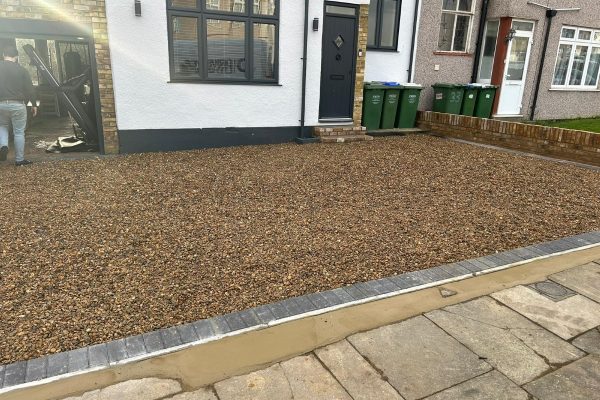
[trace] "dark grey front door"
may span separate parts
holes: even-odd
[[[327,3],[323,30],[322,71],[321,78],[320,119],[343,118],[352,118],[353,111],[357,28],[357,10],[355,6],[334,3],[335,5]]]

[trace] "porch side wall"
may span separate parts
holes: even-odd
[[[369,53],[366,62],[366,81],[388,81],[404,83],[409,81],[410,56],[412,41],[414,18],[414,14],[417,0],[403,0],[401,3],[401,9],[400,22],[398,32],[398,44],[397,51],[382,51],[369,49]]]
[[[420,106],[420,110],[431,110],[433,103],[433,90],[430,86],[436,82],[457,83],[469,83],[471,78],[482,4],[482,0],[474,0],[474,13],[470,33],[469,45],[466,53],[441,53],[437,51],[442,13],[442,0],[422,0],[421,16],[418,38],[418,46],[415,69],[415,82],[424,86]],[[439,65],[439,71],[435,70],[435,65]]]
[[[559,12],[553,20],[549,39],[547,52],[544,56],[545,62],[541,83],[536,114],[534,118],[540,120],[600,116],[600,91],[564,90],[551,89],[562,25],[566,25],[590,28],[600,30],[600,3],[596,0],[549,0],[549,6],[559,8],[581,8],[580,12]],[[536,22],[532,48],[524,92],[522,113],[527,119],[530,115],[533,101],[536,81],[538,74],[546,26],[545,9],[527,3],[527,0],[491,0],[491,6],[487,19],[497,19],[501,17],[511,17],[515,19],[531,20]]]
[[[48,1],[49,2],[26,0],[10,0],[6,2],[2,1],[2,7],[0,7],[0,17],[18,19],[29,19],[55,21],[63,21],[67,23],[77,23],[91,26],[95,44],[95,54],[98,72],[98,81],[100,92],[100,100],[101,116],[104,139],[104,149],[106,153],[118,153],[118,144],[117,123],[115,113],[115,105],[111,65],[111,56],[109,47],[105,6],[105,0],[88,1],[76,0]]]
[[[418,119],[418,127],[430,130],[436,135],[461,139],[503,147],[542,155],[600,166],[600,134],[589,132],[490,119],[485,119],[466,116],[429,112],[419,112]]]

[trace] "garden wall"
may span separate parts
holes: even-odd
[[[507,148],[600,166],[600,134],[590,132],[505,121],[423,111],[418,113],[418,128],[429,130],[438,135],[462,139],[475,142],[489,144]]]

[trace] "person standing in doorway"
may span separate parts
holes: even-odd
[[[11,122],[14,135],[15,159],[15,165],[19,166],[31,164],[32,162],[24,158],[25,144],[25,130],[27,122],[27,110],[26,105],[29,101],[33,105],[32,112],[34,118],[37,114],[36,100],[35,92],[30,75],[27,70],[18,64],[18,50],[14,47],[10,46],[3,49],[3,59],[0,63],[0,161],[6,161],[8,152],[8,133]]]

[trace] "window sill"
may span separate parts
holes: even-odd
[[[446,56],[465,57],[473,57],[473,53],[463,52],[443,51],[434,51],[433,54],[435,55]]]
[[[216,80],[210,81],[205,80],[189,79],[172,79],[166,82],[169,83],[180,83],[193,84],[226,85],[261,86],[277,86],[279,87],[284,86],[276,82],[263,82],[241,81],[220,81]]]
[[[371,47],[367,47],[367,51],[372,52],[382,52],[395,53],[399,53],[399,51],[397,49],[393,48],[383,48]]]
[[[553,87],[549,89],[549,91],[568,92],[600,92],[600,89],[594,88],[579,88],[559,87]]]

